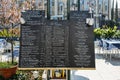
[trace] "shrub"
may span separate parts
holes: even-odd
[[[120,39],[120,30],[117,30],[115,34],[114,33],[113,38],[118,39]]]
[[[104,38],[106,39],[113,38],[113,34],[114,36],[117,30],[117,27],[115,25],[113,28],[109,27],[99,28],[94,29],[95,38],[99,38],[97,39]]]

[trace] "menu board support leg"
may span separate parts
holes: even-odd
[[[66,80],[70,80],[70,70],[67,71],[68,75],[67,73],[68,77],[67,76],[68,79]]]

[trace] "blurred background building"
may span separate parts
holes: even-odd
[[[84,11],[88,11],[91,7],[93,12],[93,17],[95,21],[95,23],[94,27],[100,27],[102,23],[103,18],[105,20],[111,20],[111,12],[112,4],[113,0],[16,0],[16,3],[20,6],[21,6],[22,9],[29,10],[29,9],[34,10],[32,9],[41,10],[45,10],[46,14],[47,17],[48,10],[47,12],[48,8],[49,8],[49,13],[50,19],[54,19],[65,20],[67,19],[69,9],[68,9],[69,7],[71,11],[75,10]],[[49,3],[46,2],[49,1]],[[1,11],[0,13],[1,15]],[[68,4],[69,3],[71,4]]]
[[[49,5],[50,9],[49,7],[50,11],[50,15],[51,17],[49,18],[53,19],[58,20],[56,19],[63,20],[67,18],[67,0],[50,0],[50,7]]]

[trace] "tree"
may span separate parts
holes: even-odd
[[[7,28],[11,27],[11,23],[15,24],[19,22],[19,19],[21,15],[20,14],[20,10],[17,6],[15,0],[2,0],[0,1],[1,5],[1,14],[0,21],[1,23],[0,24],[4,27],[2,28]]]
[[[3,27],[4,28],[8,29],[7,30],[7,33],[10,33],[8,31],[10,30],[8,30],[11,26],[12,31],[11,34],[13,34],[13,28],[16,24],[20,23],[20,21],[21,13],[19,8],[16,3],[16,0],[0,0],[1,8],[1,12],[0,16],[1,14],[0,19],[0,23]],[[12,47],[11,45],[12,49],[11,47],[12,57],[12,64],[13,62],[14,57],[13,54],[13,39],[12,41],[13,36],[11,36],[11,43]]]
[[[118,4],[117,0],[116,0],[116,4],[115,15],[115,22],[118,23]]]
[[[111,13],[111,19],[113,22],[114,18],[114,0],[113,1]]]

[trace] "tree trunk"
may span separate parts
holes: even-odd
[[[12,65],[14,63],[14,59],[13,50],[13,29],[12,31],[11,42],[11,48],[12,60]],[[13,22],[12,24],[12,30],[13,28]]]

